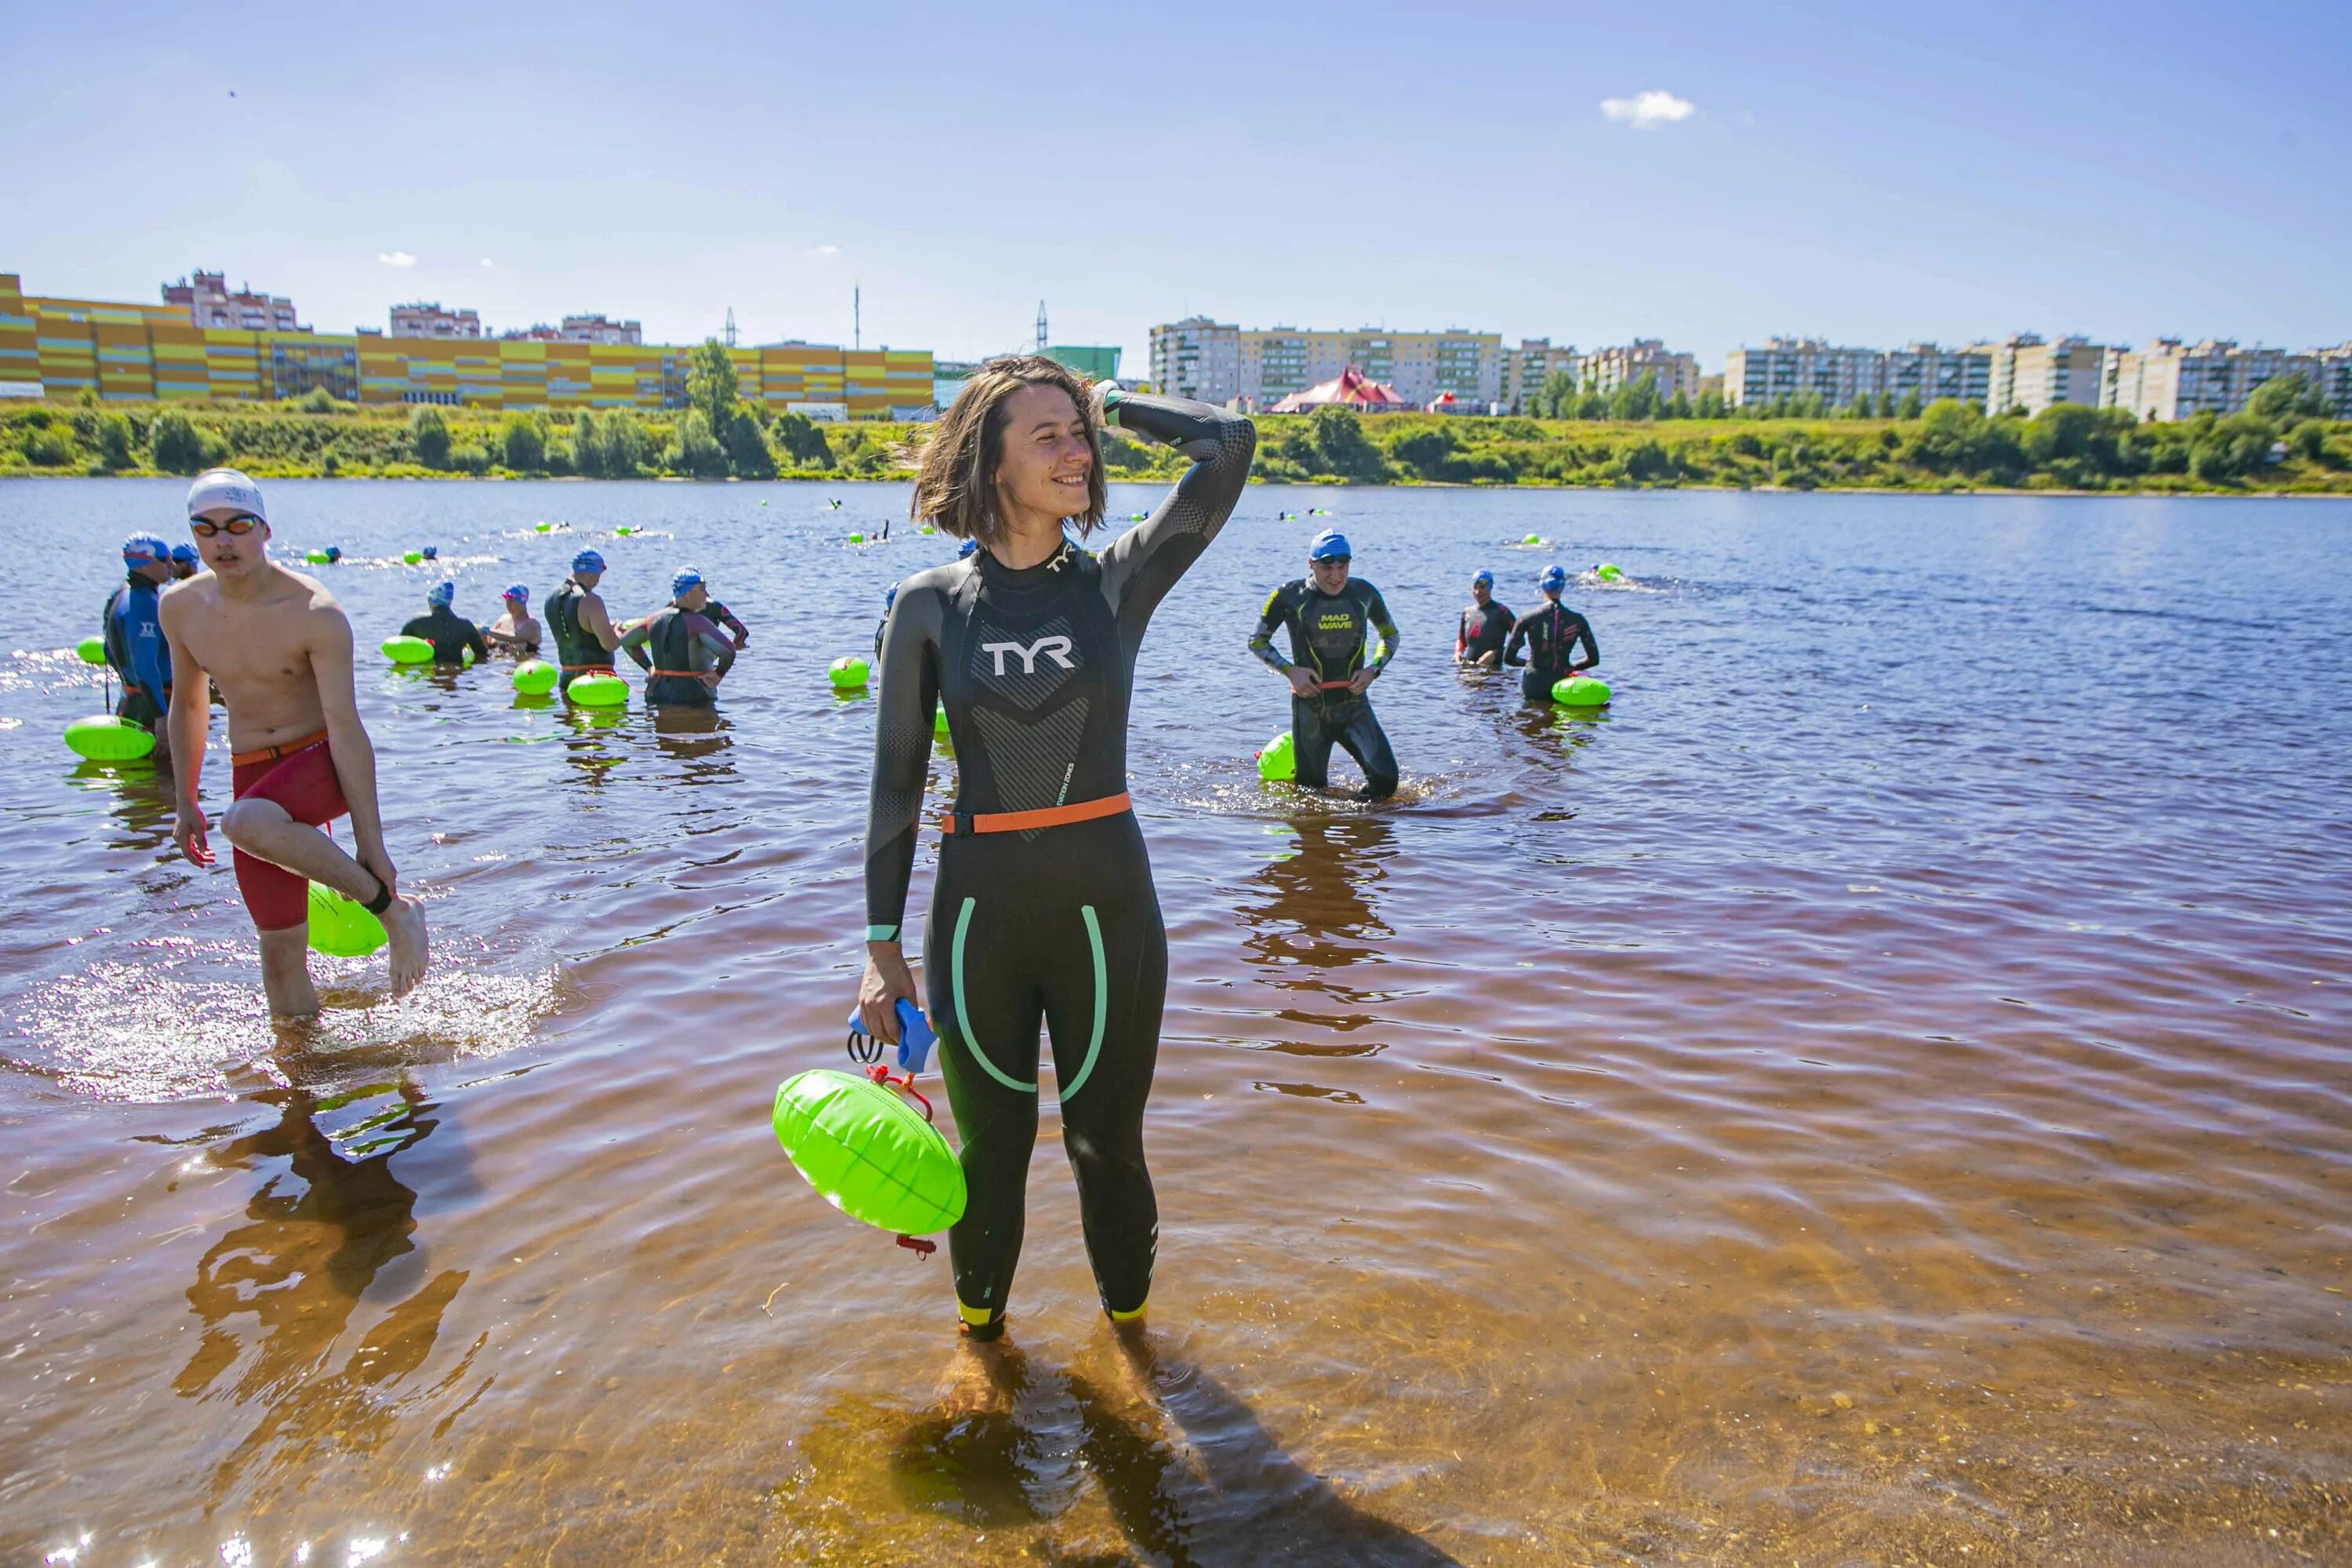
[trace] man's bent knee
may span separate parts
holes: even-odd
[[[221,830],[232,844],[243,847],[254,835],[271,826],[292,822],[292,817],[286,808],[276,802],[260,798],[247,798],[234,802],[221,818]]]

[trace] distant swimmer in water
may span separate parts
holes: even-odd
[[[1039,1026],[1050,1034],[1063,1138],[1076,1174],[1086,1246],[1102,1308],[1115,1322],[1140,1320],[1151,1281],[1159,1216],[1141,1139],[1167,987],[1167,940],[1143,839],[1129,798],[1127,747],[1136,654],[1156,608],[1223,529],[1245,484],[1256,437],[1248,420],[1201,403],[1127,394],[1106,381],[1088,386],[1054,360],[1026,355],[989,362],[966,383],[923,455],[910,514],[981,546],[971,557],[916,573],[902,582],[885,630],[866,855],[866,963],[857,999],[863,1029],[877,1039],[897,1041],[896,1002],[917,994],[899,942],[939,705],[943,702],[960,757],[956,799],[945,817],[926,936],[926,980],[970,1200],[950,1239],[960,1317],[975,1340],[999,1335],[1024,1238],[1025,1183],[1039,1118]],[[1107,500],[1098,446],[1107,427],[1178,448],[1192,466],[1150,516],[1090,555],[1065,533],[1100,526]]]
[[[101,613],[101,632],[106,661],[123,687],[115,715],[158,734],[158,742],[151,755],[160,766],[169,761],[169,731],[163,722],[173,689],[173,667],[160,619],[159,595],[171,579],[170,549],[160,537],[142,533],[126,540],[121,550],[127,580],[112,591]]]
[[[577,677],[585,673],[613,673],[613,653],[621,638],[597,590],[606,566],[604,558],[593,549],[583,549],[572,558],[571,575],[548,600],[546,619],[562,665],[559,689],[567,689]]]
[[[1334,529],[1325,529],[1309,542],[1309,576],[1279,586],[1269,595],[1248,647],[1255,655],[1288,680],[1292,689],[1292,731],[1298,784],[1318,789],[1328,787],[1328,759],[1335,741],[1355,759],[1366,776],[1359,798],[1376,801],[1393,795],[1399,781],[1398,764],[1366,693],[1396,652],[1400,635],[1376,587],[1350,576],[1351,551],[1346,537]],[[1286,626],[1293,657],[1286,661],[1273,646],[1274,632]],[[1375,633],[1381,640],[1376,653],[1370,647]]]
[[[489,649],[478,626],[455,614],[452,608],[455,594],[455,583],[445,580],[427,591],[428,614],[410,619],[403,626],[400,635],[425,639],[434,645],[434,663],[443,665],[463,665],[469,651],[477,661],[487,661]]]
[[[1454,662],[1493,670],[1500,667],[1505,646],[1515,621],[1511,611],[1492,597],[1493,573],[1481,568],[1471,580],[1472,604],[1460,613]]]
[[[541,623],[530,616],[529,609],[530,590],[526,584],[517,584],[509,586],[502,595],[503,611],[499,618],[482,631],[485,640],[498,648],[529,658],[536,657],[541,646],[542,632]]]
[[[656,705],[711,707],[717,688],[733,664],[736,652],[727,637],[704,616],[709,595],[698,572],[689,565],[677,573],[673,580],[673,600],[668,606],[638,623],[620,639],[620,647],[652,677],[646,688],[646,701]]]
[[[171,547],[172,577],[175,580],[184,580],[196,574],[199,568],[199,558],[193,545],[184,542]]]
[[[191,529],[208,571],[166,592],[161,618],[177,676],[169,720],[179,766],[173,838],[191,863],[214,864],[198,792],[208,726],[207,674],[228,708],[234,799],[220,826],[233,847],[237,886],[259,934],[264,988],[272,1013],[292,1017],[314,1016],[320,1006],[308,973],[308,882],[318,882],[364,905],[382,920],[389,938],[391,994],[403,996],[422,979],[427,958],[427,929],[418,901],[398,894],[396,871],[383,843],[373,749],[356,710],[351,626],[335,600],[317,581],[277,566],[266,557],[269,531],[257,486],[239,471],[217,468],[197,478],[186,500]],[[346,855],[320,828],[348,813],[357,856]]]
[[[1505,664],[1527,667],[1521,681],[1523,698],[1529,702],[1550,703],[1553,686],[1570,674],[1598,666],[1598,652],[1592,631],[1584,616],[1562,605],[1559,601],[1569,580],[1565,570],[1555,563],[1542,574],[1538,584],[1546,601],[1544,606],[1521,616],[1512,627],[1506,650]],[[1580,660],[1573,656],[1580,643],[1584,652]]]

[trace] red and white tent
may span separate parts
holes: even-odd
[[[1335,379],[1282,398],[1269,412],[1279,414],[1307,412],[1328,405],[1337,405],[1367,413],[1412,412],[1414,405],[1400,396],[1391,385],[1373,381],[1351,365]]]

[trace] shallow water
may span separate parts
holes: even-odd
[[[340,543],[329,581],[372,647],[445,572],[396,560],[429,542],[478,617],[520,576],[542,598],[583,540],[605,552],[616,613],[652,609],[677,563],[698,563],[754,634],[715,718],[591,720],[516,701],[497,669],[432,678],[362,664],[394,858],[431,901],[437,964],[415,996],[384,1004],[382,963],[320,961],[330,1013],[315,1030],[273,1034],[232,878],[172,858],[168,789],[146,769],[77,769],[56,731],[100,699],[69,647],[93,625],[121,534],[175,516],[173,483],[5,481],[0,508],[18,545],[0,694],[0,1563],[2293,1563],[2352,1557],[2347,1303],[2352,755],[2352,506],[2334,502],[1254,489],[1145,644],[1131,761],[1171,939],[1170,1007],[1149,1134],[1163,1219],[1150,1335],[1123,1347],[1101,1328],[1057,1141],[1041,1136],[1009,1352],[982,1365],[958,1350],[945,1257],[919,1260],[814,1199],[766,1127],[775,1082],[838,1055],[857,966],[867,702],[827,691],[824,665],[866,648],[886,584],[950,553],[938,537],[846,545],[904,507],[904,487],[272,483],[279,553]],[[1265,589],[1299,570],[1305,507],[1329,504],[1405,628],[1401,663],[1374,690],[1408,780],[1390,807],[1307,800],[1256,782],[1250,753],[1286,721],[1280,686],[1242,649]],[[1628,584],[1578,586],[1619,700],[1597,720],[1521,712],[1512,680],[1459,677],[1446,663],[1460,583],[1486,563],[1518,608],[1549,561],[1619,563]]]

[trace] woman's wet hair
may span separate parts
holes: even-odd
[[[1068,395],[1097,456],[1088,470],[1086,510],[1074,517],[1082,536],[1101,523],[1108,504],[1099,437],[1086,382],[1057,361],[1034,354],[997,358],[982,364],[941,417],[922,457],[910,507],[911,520],[931,521],[941,532],[991,545],[1003,537],[1006,526],[997,509],[995,490],[1009,398],[1026,386],[1058,387]]]

